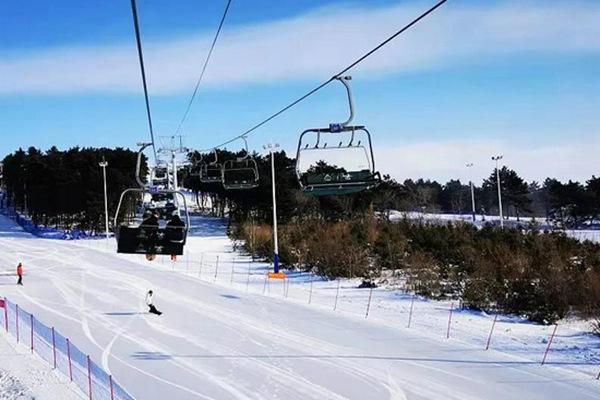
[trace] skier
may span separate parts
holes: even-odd
[[[151,290],[149,290],[146,296],[146,303],[149,308],[149,312],[157,315],[161,315],[163,313],[159,311],[158,311],[153,304],[153,291]]]
[[[17,264],[17,270],[16,270],[18,278],[17,283],[17,285],[23,285],[22,279],[23,277],[23,270],[22,263],[19,262],[18,266]]]

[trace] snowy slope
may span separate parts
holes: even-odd
[[[0,400],[81,400],[86,398],[75,385],[70,383],[67,378],[52,370],[51,366],[36,356],[29,353],[25,346],[15,346],[14,339],[8,337],[4,331],[0,329]]]
[[[415,315],[414,327],[410,329],[399,323],[398,311],[385,303],[394,296],[378,292],[374,294],[373,317],[364,318],[365,291],[352,298],[350,288],[340,300],[337,312],[331,312],[332,292],[336,291],[336,282],[316,282],[311,306],[304,304],[309,285],[302,275],[284,292],[282,282],[263,283],[262,275],[254,275],[264,265],[252,263],[250,279],[247,274],[248,260],[232,252],[231,243],[224,234],[224,228],[217,220],[196,219],[196,236],[190,239],[190,252],[175,265],[162,259],[149,264],[136,256],[114,255],[114,242],[109,247],[99,241],[66,242],[35,239],[21,232],[3,217],[0,221],[0,261],[6,268],[0,276],[0,293],[33,313],[44,323],[55,326],[108,371],[137,399],[480,399],[551,399],[600,399],[600,384],[592,377],[598,349],[588,348],[598,343],[575,329],[573,333],[581,351],[570,351],[564,360],[579,360],[540,366],[537,349],[545,344],[536,342],[534,360],[528,352],[504,351],[504,339],[499,336],[496,350],[485,352],[469,335],[471,322],[477,335],[489,318],[458,314],[455,332],[450,340],[435,328],[446,313],[445,305],[422,302],[414,308],[430,312]],[[13,276],[5,276],[20,259],[24,261],[26,274],[24,288],[13,286]],[[155,305],[165,313],[159,318],[145,313],[144,294],[149,289],[155,289]],[[547,335],[547,326],[537,333],[528,328],[513,346]]]

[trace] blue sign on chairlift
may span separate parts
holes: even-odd
[[[343,125],[339,123],[331,123],[330,122],[329,127],[330,132],[334,132],[334,133],[342,131]]]

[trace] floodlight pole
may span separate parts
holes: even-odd
[[[272,201],[273,217],[273,223],[274,245],[273,261],[274,265],[274,272],[279,274],[279,263],[278,240],[277,215],[276,204],[276,190],[275,173],[274,158],[274,154],[273,150],[279,148],[279,144],[275,143],[276,144],[270,143],[263,146],[264,149],[269,151],[271,162]]]
[[[472,163],[467,163],[466,166],[469,170],[469,174],[470,190],[471,194],[472,214],[472,220],[476,222],[476,207],[475,203],[474,186],[472,178],[472,167],[475,165]]]
[[[498,199],[499,209],[500,225],[502,229],[504,227],[503,218],[503,210],[502,206],[501,189],[500,179],[499,168],[499,163],[498,163],[503,157],[502,155],[498,155],[496,156],[492,156],[492,160],[495,161],[496,165],[496,173],[497,183]]]
[[[99,163],[99,165],[103,170],[103,177],[104,195],[105,217],[106,244],[109,245],[109,220],[108,211],[107,188],[107,183],[106,168],[108,165],[108,161],[107,163],[105,159],[103,156],[103,161]]]

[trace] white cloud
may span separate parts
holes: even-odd
[[[581,142],[560,143],[531,147],[516,147],[510,143],[497,140],[455,140],[453,141],[436,141],[413,143],[391,148],[387,147],[376,148],[377,169],[383,173],[389,174],[397,180],[425,178],[445,182],[451,179],[459,179],[464,182],[469,181],[469,172],[465,165],[469,163],[475,163],[472,173],[474,182],[479,182],[488,177],[494,167],[491,155],[503,155],[502,164],[516,171],[527,181],[542,181],[549,176],[564,181],[571,179],[583,182],[593,175],[600,176],[600,165],[597,161],[600,153],[600,140]]]
[[[564,1],[560,2],[534,1],[517,1],[498,4],[457,5],[450,2],[358,68],[358,73],[380,74],[428,68],[441,68],[449,64],[479,62],[489,56],[500,56],[517,52],[540,52],[556,54],[578,52],[600,52],[600,4],[596,2]],[[205,78],[205,84],[212,86],[223,86],[304,79],[321,80],[344,66],[410,20],[432,2],[419,2],[419,7],[404,4],[380,9],[371,9],[352,7],[319,10],[294,18],[252,26],[234,27],[227,25]],[[32,54],[4,56],[0,63],[0,94],[40,93],[115,92],[138,92],[141,88],[133,36],[131,42],[113,46],[70,47],[49,49]],[[144,43],[151,94],[164,94],[188,91],[197,78],[201,64],[210,43],[210,36],[191,35],[187,38]]]

